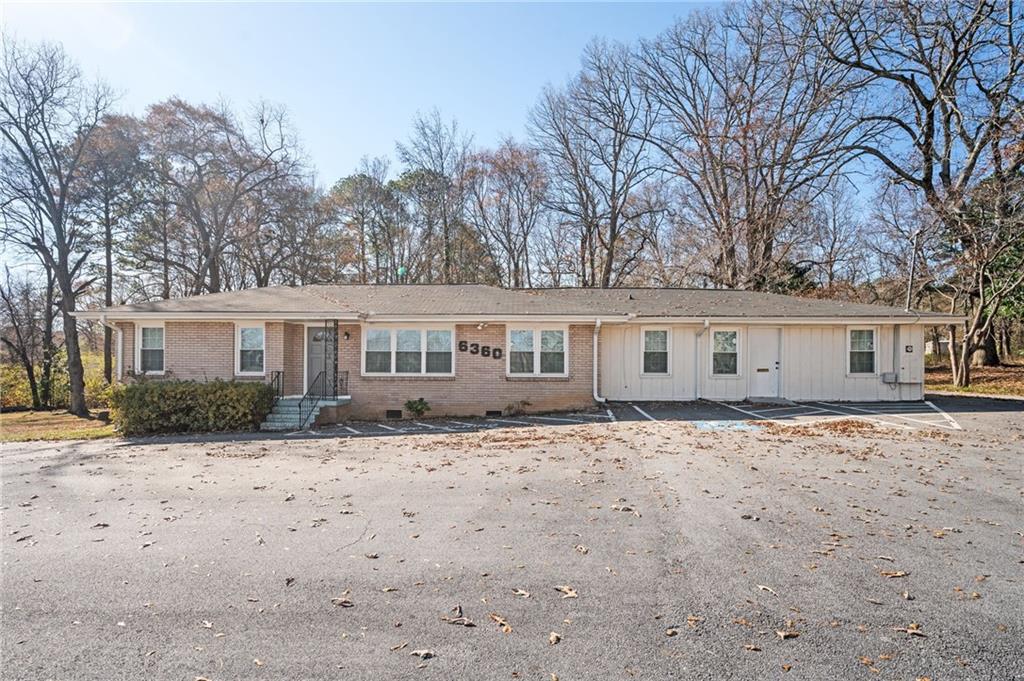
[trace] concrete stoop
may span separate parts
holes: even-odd
[[[302,398],[282,398],[278,400],[272,411],[260,426],[261,431],[293,431],[303,429],[315,423],[321,409],[339,407],[347,404],[351,401],[349,397],[340,397],[336,399],[320,400],[314,405],[311,413],[308,417],[306,423],[300,423],[299,405]]]

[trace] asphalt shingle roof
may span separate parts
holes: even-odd
[[[477,284],[460,285],[312,285],[300,287],[271,287],[156,301],[109,308],[103,311],[114,317],[128,317],[138,312],[145,315],[168,314],[232,315],[237,314],[337,315],[384,316],[499,316],[506,315],[679,317],[696,318],[819,318],[823,317],[916,319],[919,314],[898,308],[737,290],[650,288],[584,289],[507,289]],[[929,318],[943,316],[924,312]]]

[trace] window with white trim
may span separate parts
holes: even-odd
[[[142,373],[164,373],[164,326],[141,326],[140,331],[140,347],[139,368]]]
[[[509,328],[508,333],[507,373],[511,376],[568,376],[568,329],[563,328]]]
[[[712,334],[712,375],[738,375],[738,347],[738,330],[714,330]]]
[[[642,375],[669,375],[669,329],[644,329],[642,333]]]
[[[876,338],[875,329],[871,328],[849,329],[849,355],[848,370],[850,374],[874,374],[876,370]]]
[[[434,375],[451,375],[453,371],[454,334],[452,329],[408,328],[367,328],[365,332],[363,370],[367,374]]]
[[[245,325],[237,324],[236,329],[236,375],[264,375],[265,345],[265,329],[263,325]]]

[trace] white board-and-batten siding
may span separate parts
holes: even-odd
[[[659,325],[624,324],[602,326],[600,334],[600,386],[602,397],[613,400],[646,401],[692,400],[700,398],[724,401],[739,401],[753,396],[751,386],[754,369],[749,346],[751,325],[711,325],[706,331],[702,326],[679,324]],[[923,400],[923,327],[910,325],[868,325],[876,330],[875,374],[855,376],[848,371],[848,335],[851,328],[866,328],[858,324],[838,325],[789,325],[773,327],[779,329],[779,397],[795,400],[875,401]],[[669,375],[643,375],[642,370],[642,330],[667,327],[670,331]],[[716,376],[711,373],[711,336],[715,328],[739,330],[738,376]],[[901,381],[894,385],[882,383],[884,372],[898,372]]]

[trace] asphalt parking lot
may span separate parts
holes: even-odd
[[[934,401],[961,429],[913,425],[917,412],[900,413],[905,429],[858,418],[786,425],[758,419],[719,405],[674,411],[680,405],[644,405],[652,421],[627,404],[610,406],[613,414],[549,415],[586,422],[526,420],[458,432],[420,431],[387,436],[324,433],[295,437],[8,444],[0,453],[2,539],[0,675],[4,679],[539,679],[1024,679],[1021,491],[1024,487],[1024,417],[1018,403],[953,399]],[[702,422],[735,424],[705,430]]]

